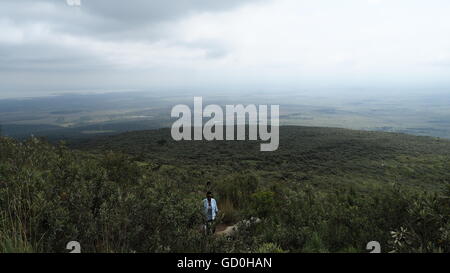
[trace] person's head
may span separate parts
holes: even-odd
[[[212,198],[213,197],[212,192],[208,191],[206,195],[206,197],[208,200],[209,202]]]

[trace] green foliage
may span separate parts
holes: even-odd
[[[391,244],[394,252],[450,252],[450,219],[449,221],[450,209],[448,199],[439,197],[435,195],[422,195],[415,199],[408,208],[408,221],[398,229],[391,232]]]
[[[69,149],[62,143],[54,146],[35,138],[22,142],[0,137],[0,252],[65,252],[66,243],[73,240],[81,242],[83,252],[363,252],[368,241],[380,241],[383,252],[450,252],[450,210],[449,143],[433,139],[361,132],[350,133],[345,130],[283,128],[282,148],[275,153],[259,153],[257,143],[239,142],[218,144],[201,142],[177,143],[164,135],[168,131],[160,130],[149,133],[132,133],[78,145],[82,150]],[[204,198],[206,181],[213,181],[213,191],[218,203],[223,224],[238,225],[238,230],[229,237],[205,236],[202,227],[204,217],[200,201]]]
[[[124,155],[108,153],[104,156],[96,156],[69,151],[64,146],[54,147],[35,139],[22,143],[16,142],[9,139],[1,139],[2,157],[0,165],[0,201],[2,230],[8,234],[1,236],[1,250],[5,252],[28,251],[63,252],[67,242],[74,240],[81,242],[84,252],[138,252],[197,251],[202,248],[201,233],[197,231],[202,219],[197,200],[184,194],[174,181],[167,181],[159,176],[151,173],[146,173]]]
[[[310,237],[306,242],[302,250],[302,252],[309,253],[327,253],[328,251],[322,239],[317,232],[313,232]]]
[[[238,208],[242,208],[250,202],[249,197],[257,190],[259,181],[257,177],[253,175],[248,175],[240,174],[238,175],[233,175],[218,183],[217,188],[218,198],[225,199],[230,201],[234,207]]]
[[[276,209],[278,208],[276,198],[274,193],[270,191],[261,191],[263,192],[258,192],[251,195],[250,200],[251,198],[251,206],[250,204],[251,213],[258,217],[267,217],[276,214]]]
[[[263,244],[253,252],[258,253],[284,253],[286,252],[277,245],[273,243],[263,243]]]
[[[219,203],[218,205],[220,209],[220,211],[221,221],[226,224],[233,224],[239,221],[240,219],[239,211],[235,208],[232,202],[228,199],[222,199]]]

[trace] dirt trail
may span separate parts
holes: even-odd
[[[254,217],[253,217],[248,220],[243,220],[238,223],[236,223],[233,225],[228,225],[221,223],[216,226],[216,230],[214,235],[219,236],[230,236],[235,232],[238,230],[239,223],[247,226],[254,224],[260,223],[261,221],[261,219]]]
[[[236,229],[237,225],[230,225],[222,224],[218,224],[216,227],[216,231],[214,235],[219,236],[228,236],[232,234],[232,233],[236,231]]]

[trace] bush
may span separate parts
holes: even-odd
[[[258,192],[251,195],[250,199],[251,201],[250,210],[249,214],[256,214],[249,217],[255,216],[258,217],[268,217],[268,216],[276,214],[276,212],[278,208],[276,200],[275,193],[268,191],[261,191],[263,192]]]
[[[281,247],[276,244],[272,243],[263,243],[262,245],[257,248],[254,252],[255,253],[284,253],[287,251],[284,251]]]
[[[256,191],[258,187],[259,181],[257,177],[253,175],[246,175],[241,174],[228,177],[224,180],[217,183],[217,187],[218,197],[221,199],[228,200],[234,207],[239,209],[244,208],[250,203],[250,196]]]

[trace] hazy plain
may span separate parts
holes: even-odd
[[[204,104],[218,104],[222,106],[228,104],[280,104],[280,120],[282,125],[296,125],[326,127],[334,127],[367,130],[397,132],[446,138],[450,138],[450,94],[443,93],[427,94],[423,93],[399,94],[393,92],[382,95],[372,95],[364,90],[349,92],[344,95],[332,95],[328,92],[287,91],[283,92],[256,91],[252,92],[228,92],[220,93],[185,91],[171,92],[123,92],[88,94],[68,94],[31,98],[0,99],[0,121],[3,135],[22,138],[31,134],[53,138],[89,137],[100,134],[113,134],[121,132],[169,127],[173,121],[170,116],[171,108],[178,104],[193,105],[193,96],[203,96]]]

